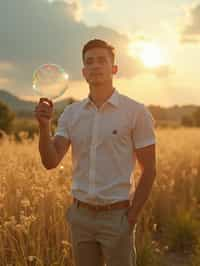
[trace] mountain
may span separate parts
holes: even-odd
[[[13,111],[17,113],[24,112],[29,112],[27,113],[33,112],[35,105],[35,103],[34,102],[22,100],[8,92],[3,90],[0,90],[0,100],[7,104]]]
[[[10,109],[14,111],[18,116],[28,117],[32,115],[36,105],[36,102],[29,101],[23,100],[12,94],[11,93],[4,90],[0,90],[0,100],[10,107]],[[66,99],[59,101],[55,103],[55,109],[57,112],[61,112],[65,107],[65,106],[74,101],[76,100],[71,98],[66,98]]]

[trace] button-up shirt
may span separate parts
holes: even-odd
[[[115,89],[113,93],[107,101],[98,109],[89,97],[67,106],[59,118],[55,135],[63,136],[70,141],[72,150],[72,183],[71,192],[72,196],[82,201],[92,204],[97,204],[101,205],[108,204],[123,200],[130,200],[130,190],[133,183],[133,176],[136,160],[135,150],[155,143],[154,119],[146,106],[120,93]]]

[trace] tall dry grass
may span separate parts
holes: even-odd
[[[57,169],[49,171],[45,170],[41,163],[38,150],[38,141],[37,137],[32,141],[21,135],[22,142],[16,142],[12,139],[0,140],[0,266],[14,265],[18,266],[41,265],[73,265],[68,228],[65,217],[66,210],[71,201],[70,191],[71,177],[71,159],[68,153]],[[164,265],[161,259],[166,252],[172,251],[193,253],[199,241],[199,229],[200,183],[200,129],[193,128],[189,129],[181,128],[177,129],[157,129],[157,175],[151,195],[140,217],[137,229],[137,245],[139,266],[157,265]],[[136,178],[140,175],[137,169]]]
[[[38,152],[37,140],[31,141],[23,137],[22,143],[17,143],[12,140],[1,141],[0,146],[0,246],[0,265],[72,265],[70,246],[68,242],[68,229],[66,225],[65,214],[66,209],[70,202],[71,198],[69,193],[70,188],[71,165],[68,154],[64,162],[64,168],[60,167],[57,169],[50,171],[45,170],[42,166]]]
[[[196,128],[179,128],[175,129],[160,129],[156,131],[157,139],[157,176],[149,199],[142,213],[138,229],[138,248],[142,250],[146,248],[150,234],[152,241],[151,249],[154,246],[154,257],[164,256],[164,261],[160,265],[166,265],[166,254],[173,252],[180,256],[189,255],[193,254],[200,239],[200,221],[199,217],[200,201],[200,129]],[[191,261],[186,264],[179,264],[191,266]],[[153,265],[149,263],[143,265]],[[168,265],[173,265],[169,263]]]

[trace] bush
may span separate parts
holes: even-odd
[[[200,127],[200,107],[198,108],[197,109],[193,114],[193,117],[195,122],[195,126]]]
[[[188,116],[183,116],[181,122],[182,125],[188,127],[190,127],[194,125],[194,122],[192,117]]]
[[[6,132],[6,133],[10,133],[12,128],[12,123],[15,117],[15,113],[4,103],[0,101],[0,129]]]
[[[16,140],[20,140],[20,132],[26,132],[28,138],[34,138],[34,135],[39,133],[37,121],[33,120],[34,119],[19,118],[17,120],[16,118],[13,124],[13,133],[15,136]]]

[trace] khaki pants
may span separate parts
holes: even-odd
[[[70,230],[70,239],[72,246],[72,250],[75,263],[75,266],[104,266],[102,265],[111,266],[136,266],[136,256],[135,237],[136,225],[131,232],[127,217],[127,208],[123,209],[104,211],[92,211],[77,205],[76,203],[72,203],[66,214],[67,219]]]

